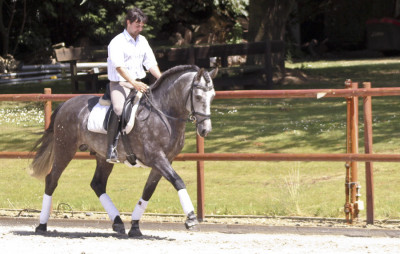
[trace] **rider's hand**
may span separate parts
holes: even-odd
[[[146,84],[140,81],[134,81],[133,84],[132,84],[134,88],[138,91],[143,93],[147,91],[148,87]]]

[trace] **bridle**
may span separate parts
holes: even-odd
[[[191,112],[188,117],[188,121],[190,121],[197,124],[196,125],[196,126],[201,123],[211,118],[211,114],[206,114],[199,112],[196,111],[194,107],[193,97],[194,89],[200,89],[206,92],[210,91],[214,88],[213,87],[212,85],[208,85],[210,82],[209,78],[207,78],[203,75],[206,81],[206,86],[199,85],[199,84],[195,82],[196,78],[197,78],[197,74],[196,74],[193,79],[191,87],[189,92],[188,97],[186,100],[186,105],[190,97],[191,103]],[[200,121],[198,121],[197,116],[199,116],[204,119]]]
[[[199,112],[196,111],[194,107],[193,96],[194,89],[201,89],[206,92],[210,91],[215,88],[211,85],[207,85],[212,82],[211,81],[209,77],[202,75],[205,78],[206,82],[206,86],[200,85],[196,83],[196,79],[201,80],[199,79],[197,73],[193,78],[190,90],[188,96],[186,100],[186,106],[189,99],[190,98],[191,107],[191,111],[189,115],[186,119],[174,117],[164,113],[157,106],[156,107],[152,101],[153,96],[151,91],[149,88],[148,92],[144,93],[145,96],[151,107],[155,109],[158,113],[170,119],[182,121],[195,123],[197,127],[197,125],[211,118],[211,114],[206,114]],[[197,121],[198,116],[199,116],[204,119],[200,120],[202,121]]]

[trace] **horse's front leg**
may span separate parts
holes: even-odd
[[[156,163],[156,165],[151,171],[147,181],[143,192],[142,197],[137,204],[132,214],[132,226],[128,234],[131,237],[135,237],[142,236],[139,226],[139,221],[145,210],[147,206],[148,202],[153,194],[161,177],[164,176],[174,187],[178,191],[178,195],[184,212],[187,217],[185,223],[186,229],[192,229],[199,224],[196,216],[194,212],[194,208],[190,198],[187,192],[186,187],[183,181],[180,177],[174,170],[171,166],[167,159],[164,159],[164,164],[160,163]],[[164,165],[164,168],[159,166]]]
[[[191,200],[187,191],[184,183],[180,176],[175,172],[170,163],[166,160],[167,161],[163,163],[157,168],[161,173],[174,187],[177,190],[180,202],[184,212],[187,217],[185,223],[186,229],[194,229],[199,223],[196,216],[194,212],[194,208]]]

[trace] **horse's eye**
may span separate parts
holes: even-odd
[[[196,95],[195,98],[196,101],[199,102],[202,100],[202,96],[198,95]]]

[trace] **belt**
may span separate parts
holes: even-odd
[[[127,81],[110,81],[110,83],[114,83],[125,82],[129,82]],[[141,79],[137,78],[137,79],[134,80],[137,81],[143,82],[145,78]]]

